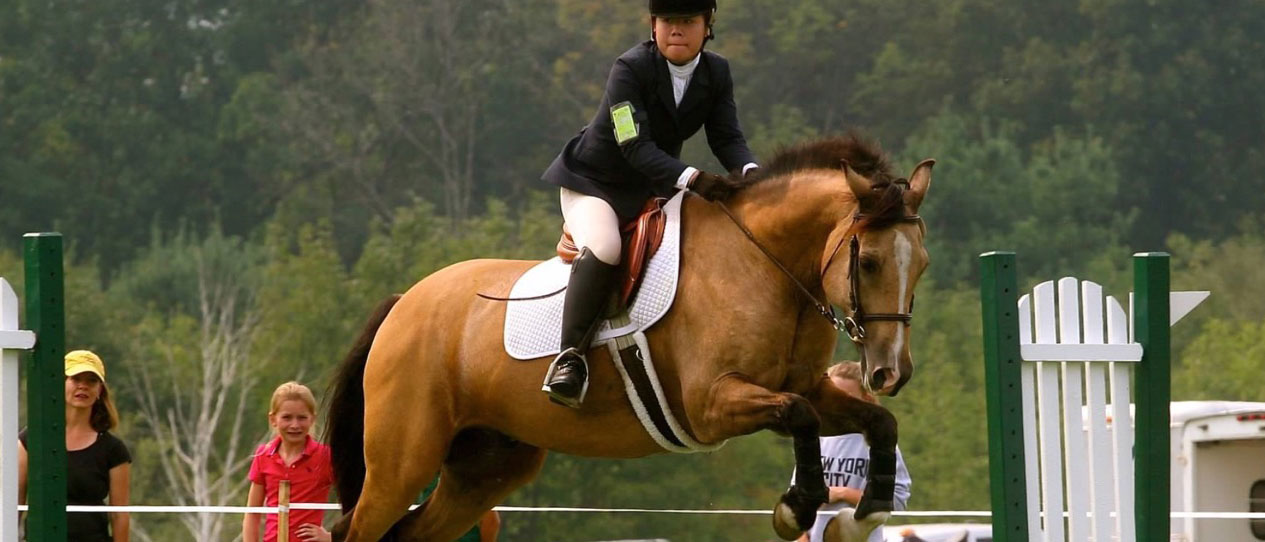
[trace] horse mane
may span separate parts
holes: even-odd
[[[815,169],[840,170],[845,159],[853,171],[870,179],[878,185],[884,185],[882,194],[871,208],[865,209],[864,216],[856,223],[857,228],[881,227],[906,216],[903,195],[908,185],[892,173],[889,159],[878,144],[854,131],[850,131],[843,135],[822,138],[779,149],[770,161],[742,180],[742,189],[776,178],[780,178],[801,171]]]
[[[854,131],[850,131],[843,135],[822,138],[778,149],[772,159],[743,180],[743,185],[748,186],[803,170],[814,169],[840,169],[843,160],[847,160],[854,171],[879,183],[892,181],[891,167],[886,155],[876,143]]]

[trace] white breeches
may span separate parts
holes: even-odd
[[[573,191],[564,187],[560,189],[560,204],[565,221],[577,248],[588,247],[598,259],[607,264],[614,265],[620,262],[622,246],[618,217],[612,207],[602,199]]]

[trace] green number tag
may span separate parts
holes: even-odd
[[[614,127],[615,136],[618,144],[622,145],[637,138],[639,134],[637,124],[633,118],[634,108],[629,102],[623,102],[611,107],[611,115]]]

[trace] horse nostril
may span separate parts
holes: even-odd
[[[892,375],[892,371],[890,369],[882,368],[878,368],[873,371],[870,380],[872,390],[879,391],[884,389],[885,384]]]

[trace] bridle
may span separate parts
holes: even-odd
[[[820,278],[824,288],[825,275],[841,247],[845,239],[849,239],[849,296],[852,306],[852,311],[842,319],[838,318],[832,306],[827,302],[822,302],[806,287],[755,238],[754,234],[721,202],[716,202],[719,207],[744,234],[814,305],[818,313],[828,320],[835,330],[845,332],[855,344],[862,347],[866,335],[864,323],[874,321],[898,321],[909,327],[912,319],[913,304],[912,299],[908,313],[865,313],[860,294],[859,258],[860,246],[858,226],[867,216],[858,212],[852,216],[852,224],[849,228],[850,235],[841,236],[820,272]],[[901,216],[894,221],[920,223],[921,219],[918,214]]]
[[[860,251],[859,234],[856,230],[859,222],[866,218],[864,214],[858,213],[853,216],[853,224],[848,230],[852,232],[849,242],[849,297],[852,307],[852,313],[841,321],[842,329],[835,327],[848,334],[852,341],[858,345],[863,345],[865,334],[864,322],[872,321],[901,321],[907,328],[912,322],[914,301],[912,297],[908,313],[867,313],[864,309],[860,295],[859,255]],[[824,283],[826,273],[842,245],[845,236],[841,237],[821,270],[821,276]],[[921,217],[915,214],[902,216],[894,221],[903,222],[921,223]]]

